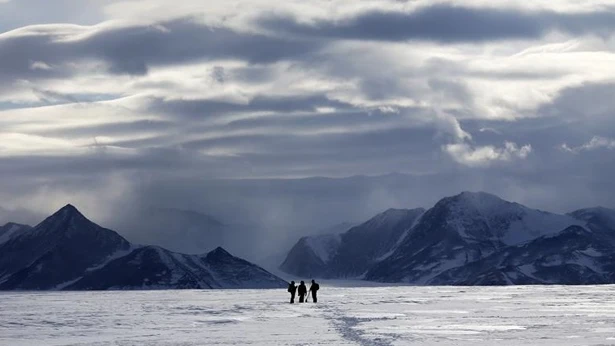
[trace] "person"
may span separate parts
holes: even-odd
[[[303,280],[300,284],[298,287],[299,301],[299,303],[303,303],[304,301],[304,299],[307,293],[307,289]]]
[[[319,289],[319,284],[316,283],[315,280],[312,280],[311,283],[309,290],[311,292],[312,298],[312,300],[315,304],[317,301],[317,292]]]
[[[291,281],[290,285],[289,283],[288,291],[291,295],[290,304],[294,303],[296,291],[297,291],[297,287],[295,286],[295,282],[293,281]]]

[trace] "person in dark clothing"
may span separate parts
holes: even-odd
[[[299,303],[303,303],[304,301],[304,299],[307,293],[307,289],[303,280],[300,284],[298,287],[299,301]]]
[[[312,297],[312,301],[315,303],[317,302],[317,292],[319,289],[319,284],[318,284],[313,280],[312,279],[311,284],[309,290],[311,293]]]
[[[297,288],[294,281],[291,281],[290,285],[289,283],[288,291],[291,295],[290,304],[294,303],[295,296],[297,289]]]

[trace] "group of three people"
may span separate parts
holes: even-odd
[[[291,294],[290,304],[294,303],[295,298],[295,294],[298,293],[299,297],[299,303],[307,302],[306,296],[308,291],[304,282],[305,281],[301,281],[299,286],[295,286],[295,282],[291,281],[288,288],[288,292]],[[309,291],[312,296],[312,300],[315,304],[317,301],[317,292],[319,289],[319,285],[312,279]]]

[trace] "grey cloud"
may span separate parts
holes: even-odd
[[[132,135],[139,133],[157,132],[167,130],[172,130],[176,125],[174,121],[160,120],[138,120],[134,121],[110,122],[104,124],[70,127],[59,129],[55,128],[36,131],[37,134],[55,137],[68,138],[73,138],[92,137],[93,142],[95,137],[100,136],[113,136]]]
[[[564,116],[567,121],[576,120],[590,126],[595,117],[612,117],[612,112],[615,107],[615,98],[613,98],[615,87],[615,83],[611,82],[597,82],[593,83],[587,83],[562,89],[555,100],[551,103],[544,105],[538,112],[541,114],[553,116]]]
[[[238,58],[254,63],[267,63],[303,54],[311,51],[318,47],[317,43],[310,41],[299,41],[276,38],[263,35],[237,32],[224,28],[217,28],[200,25],[188,18],[160,24],[164,29],[154,26],[121,28],[100,32],[84,42],[84,51],[101,57],[106,61],[111,62],[115,72],[122,73],[137,74],[146,73],[148,65],[158,65],[182,62],[201,59]]]
[[[157,26],[138,26],[102,28],[94,27],[84,29],[93,33],[84,38],[67,40],[61,27],[44,27],[34,34],[26,35],[10,34],[0,38],[0,77],[11,79],[65,78],[78,72],[69,63],[93,60],[100,60],[108,63],[110,73],[139,75],[147,73],[149,66],[177,64],[193,61],[235,58],[257,64],[274,62],[299,56],[317,50],[322,44],[311,40],[294,40],[267,36],[259,34],[237,32],[224,28],[214,28],[198,24],[189,18],[163,23]],[[32,69],[31,64],[36,61],[41,61],[53,67],[50,69]],[[76,33],[83,33],[83,29],[72,28]]]
[[[611,35],[615,29],[615,12],[606,9],[601,12],[564,14],[548,11],[531,12],[513,9],[475,8],[440,4],[420,8],[411,12],[399,12],[374,10],[361,13],[349,18],[338,20],[319,20],[312,24],[301,23],[289,17],[268,15],[260,18],[257,22],[265,28],[279,32],[286,32],[301,36],[319,36],[325,38],[337,38],[391,41],[422,40],[445,42],[478,42],[517,39],[538,39],[553,29],[573,34],[593,33],[603,35]]]
[[[600,150],[585,150],[582,154],[574,155],[560,149],[563,142],[574,148],[589,144],[594,136],[606,138],[615,138],[615,120],[609,110],[613,108],[613,85],[608,83],[589,83],[562,90],[553,101],[535,110],[534,117],[510,122],[501,121],[469,120],[462,121],[462,127],[473,134],[473,138],[477,145],[489,145],[503,138],[518,143],[530,143],[533,149],[532,154],[525,160],[508,167],[477,172],[477,175],[489,180],[498,175],[509,181],[507,185],[517,190],[516,194],[523,196],[534,195],[533,202],[542,208],[563,211],[569,211],[582,205],[596,205],[615,206],[615,201],[611,192],[614,187],[612,177],[615,173],[615,162],[612,158],[613,153],[604,147]],[[478,131],[485,127],[495,128],[500,134]],[[496,188],[489,183],[489,188]]]

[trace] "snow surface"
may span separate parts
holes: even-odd
[[[615,286],[426,287],[401,286],[397,287],[332,287],[322,282],[318,304],[288,304],[286,290],[188,290],[148,291],[50,292],[0,292],[0,345],[290,345],[495,345],[602,345],[615,344]]]

